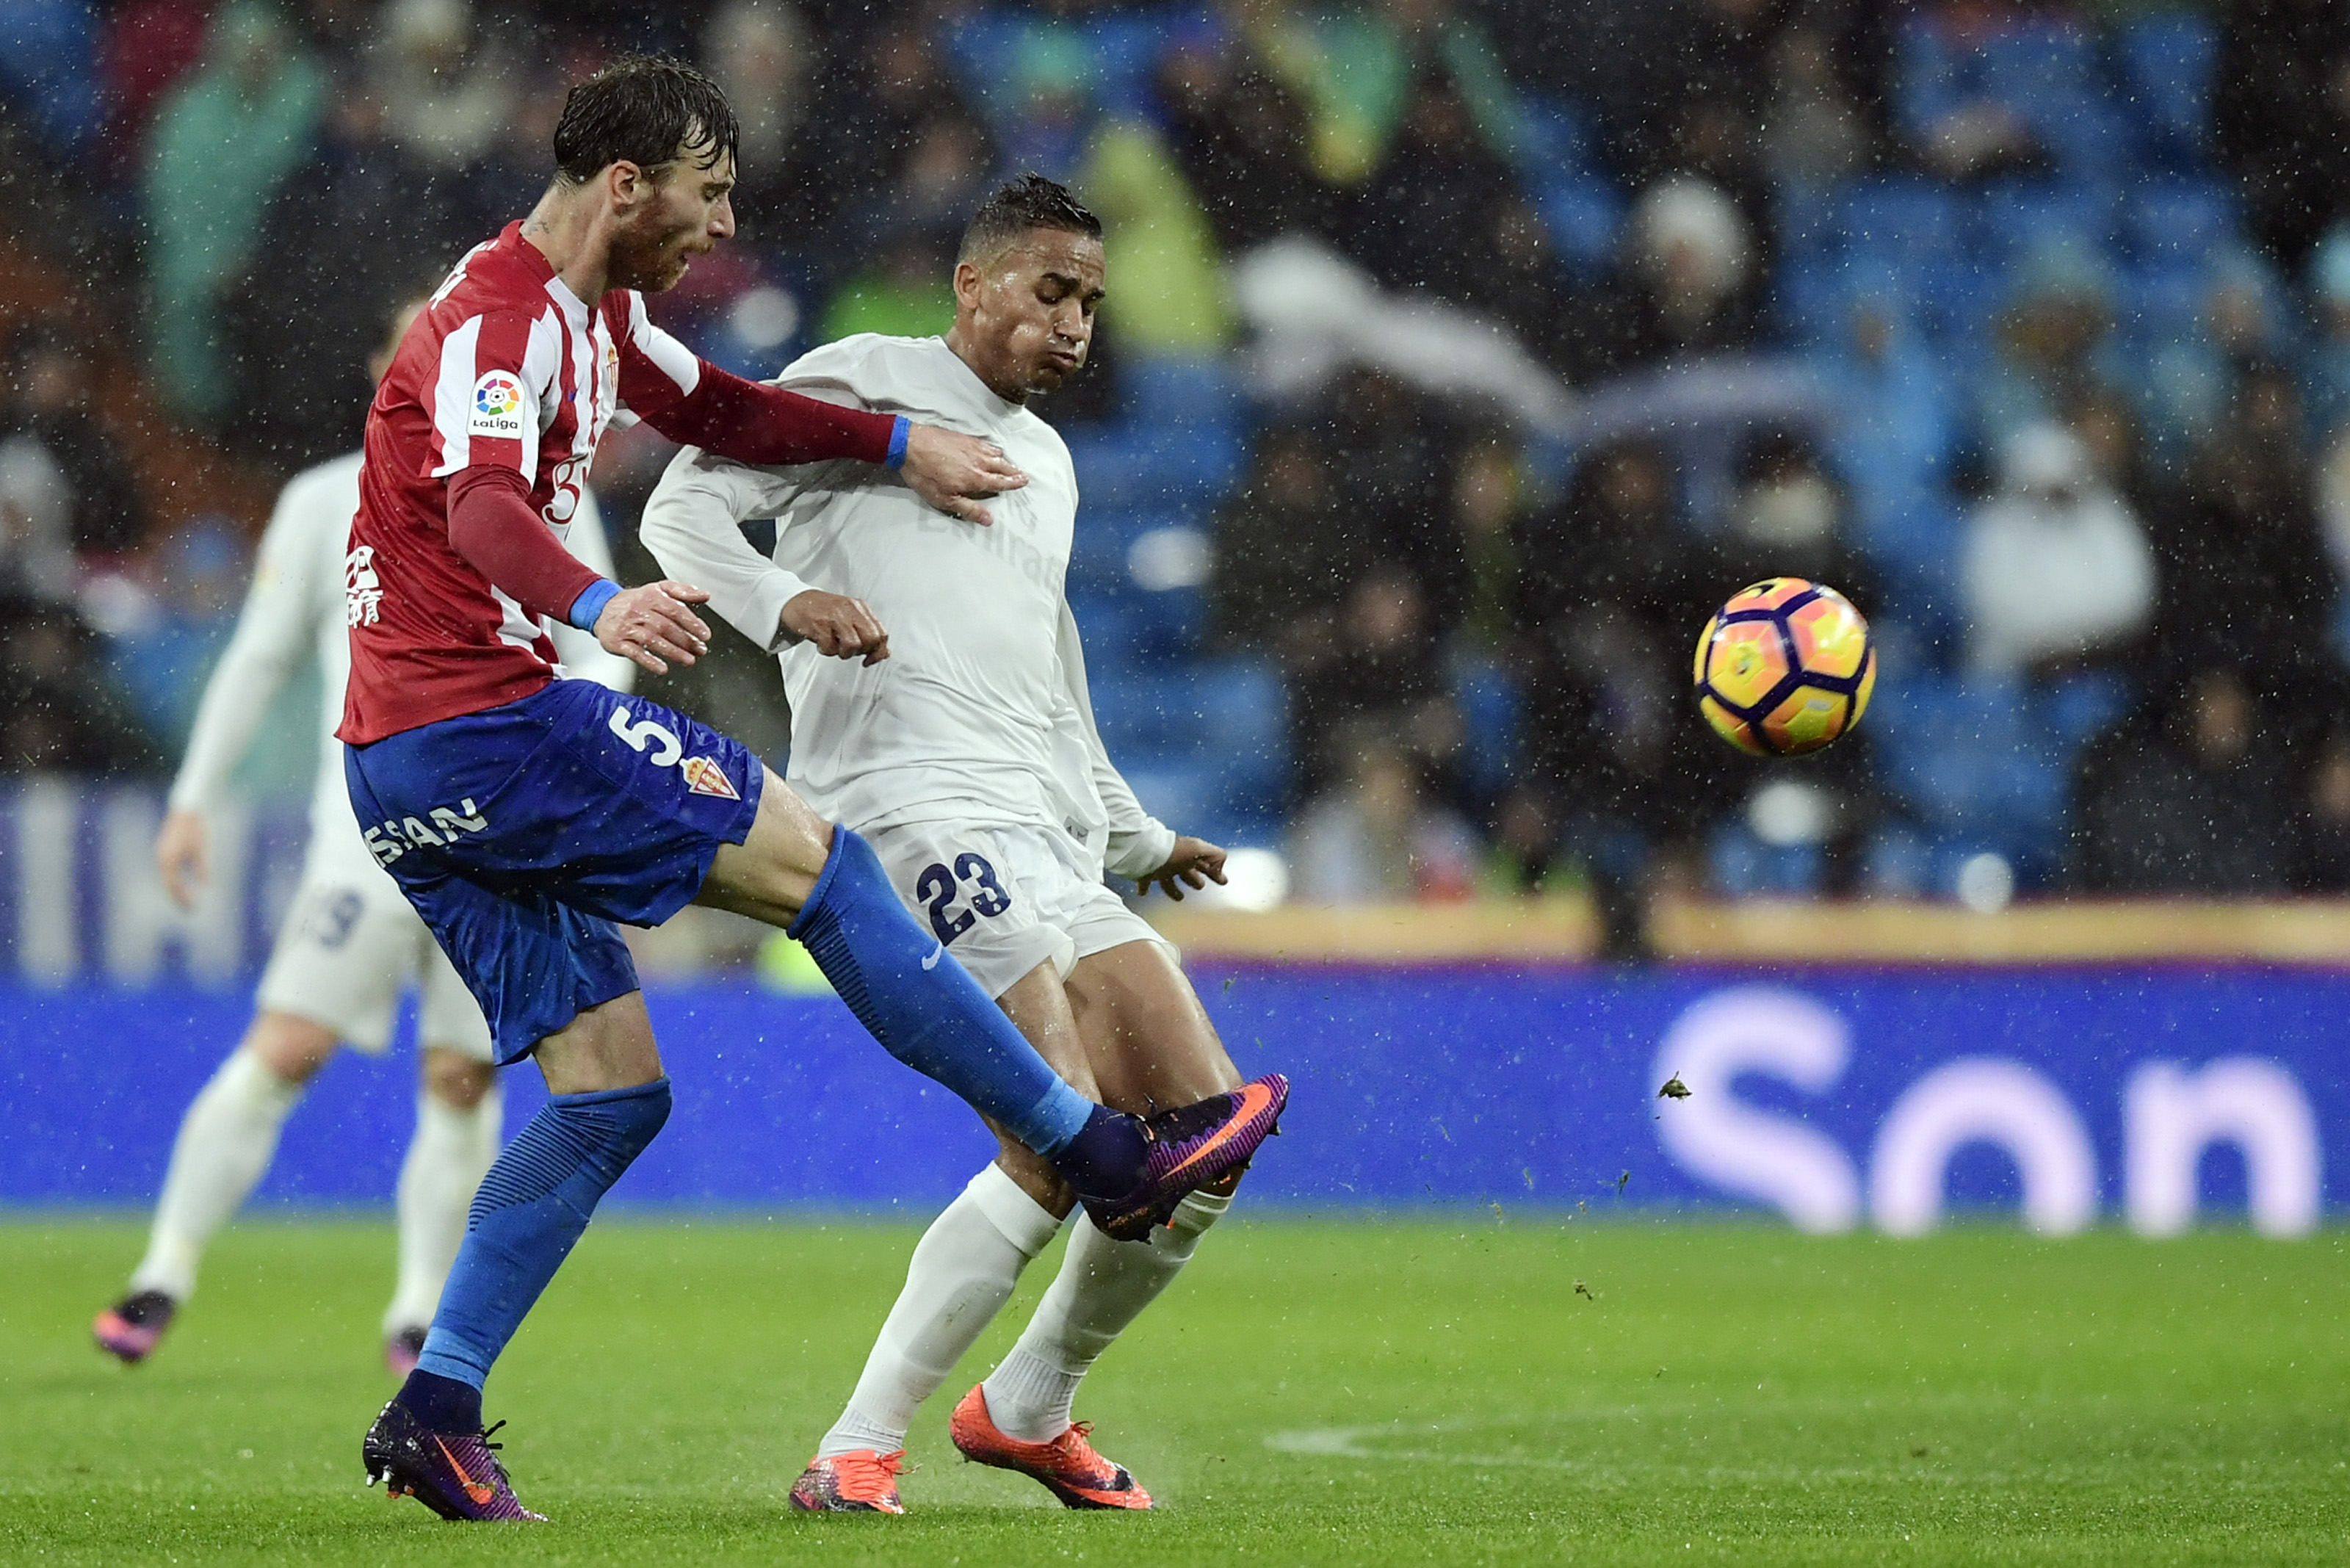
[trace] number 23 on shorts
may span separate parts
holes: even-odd
[[[955,857],[951,870],[946,863],[933,863],[924,868],[916,880],[916,897],[927,905],[931,929],[941,945],[950,945],[974,924],[975,917],[995,918],[1013,907],[1013,897],[1001,884],[989,860],[974,853],[966,852]],[[970,888],[964,910],[955,911],[951,906],[967,884]]]

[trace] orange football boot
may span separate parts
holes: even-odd
[[[1152,1499],[1124,1467],[1100,1455],[1088,1442],[1089,1423],[1076,1423],[1048,1442],[1029,1442],[1011,1438],[994,1426],[981,1386],[975,1386],[958,1405],[951,1417],[950,1436],[957,1449],[972,1461],[1024,1474],[1041,1482],[1070,1509],[1151,1510]]]
[[[813,1459],[791,1490],[788,1501],[794,1509],[804,1511],[873,1511],[900,1515],[906,1511],[897,1491],[896,1478],[906,1468],[904,1449],[884,1453],[873,1450],[858,1450]]]

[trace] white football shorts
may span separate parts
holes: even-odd
[[[381,1054],[389,1044],[401,992],[411,981],[420,989],[420,1040],[486,1063],[494,1059],[487,1024],[481,1009],[420,917],[354,833],[348,849],[314,841],[255,999],[261,1010],[291,1013],[332,1030],[349,1045],[368,1054]]]
[[[1100,879],[1097,866],[1066,833],[1057,828],[1024,825],[966,826],[935,821],[885,828],[865,835],[916,921],[937,937],[992,998],[997,998],[1041,963],[1051,961],[1065,981],[1079,960],[1130,941],[1148,941],[1176,950]]]

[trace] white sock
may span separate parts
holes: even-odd
[[[407,1328],[429,1326],[444,1282],[464,1237],[472,1198],[501,1147],[502,1089],[494,1081],[481,1101],[470,1110],[452,1106],[428,1093],[420,1096],[416,1127],[402,1166],[398,1188],[399,1272],[395,1293],[382,1321],[386,1337]]]
[[[1012,1294],[1022,1269],[1049,1243],[1062,1223],[998,1167],[991,1163],[931,1225],[913,1253],[906,1285],[886,1320],[846,1411],[818,1446],[818,1458],[866,1449],[887,1452],[901,1449],[916,1410],[937,1388]]]
[[[202,1255],[212,1236],[237,1210],[265,1171],[275,1153],[284,1122],[305,1087],[282,1079],[253,1053],[240,1049],[231,1054],[189,1106],[180,1127],[154,1217],[148,1251],[130,1281],[132,1292],[159,1291],[180,1303],[192,1295]]]
[[[1013,1350],[983,1384],[990,1417],[1005,1435],[1023,1441],[1049,1442],[1069,1428],[1076,1388],[1096,1360],[1171,1282],[1188,1262],[1201,1235],[1231,1207],[1231,1196],[1194,1192],[1183,1199],[1168,1226],[1156,1228],[1147,1241],[1113,1242],[1085,1219],[1075,1229],[1061,1269]]]

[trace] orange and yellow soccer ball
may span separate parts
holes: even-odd
[[[1696,650],[1694,679],[1699,707],[1712,729],[1741,750],[1755,755],[1794,755],[1817,751],[1859,722],[1870,699],[1877,675],[1877,658],[1867,623],[1852,604],[1835,589],[1791,576],[1755,583],[1731,598],[1708,622]]]

